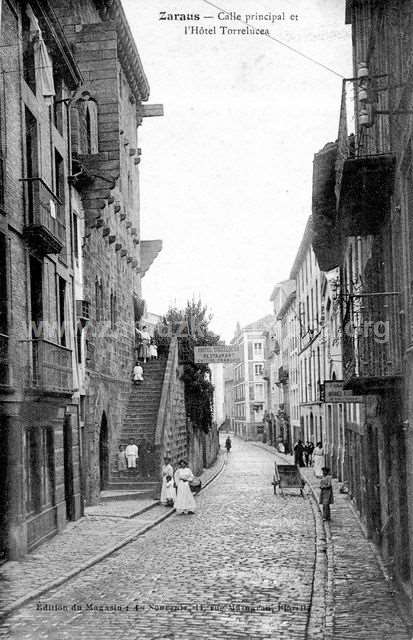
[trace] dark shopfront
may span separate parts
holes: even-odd
[[[375,398],[369,395],[366,419],[363,425],[347,422],[345,432],[345,470],[349,493],[366,528],[368,535],[379,548],[390,574],[396,574],[403,583],[409,579],[409,540],[406,479],[406,434],[400,421],[395,420],[394,399],[384,397]]]

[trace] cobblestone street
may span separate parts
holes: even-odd
[[[354,562],[366,573],[360,554],[367,554],[360,537],[357,542],[360,551],[348,547],[345,555],[340,550],[343,545],[338,527],[334,531],[338,617],[333,637],[324,630],[324,589],[329,587],[324,568],[325,554],[316,553],[323,535],[318,514],[315,520],[310,499],[299,496],[297,490],[288,491],[286,499],[274,495],[271,484],[274,456],[273,451],[235,439],[228,462],[220,476],[198,496],[198,512],[191,516],[174,515],[104,560],[83,572],[60,587],[31,602],[8,617],[0,628],[0,637],[22,640],[65,640],[90,639],[201,640],[240,639],[319,640],[326,638],[357,640],[410,640],[396,611],[384,579],[369,556],[370,571],[366,579],[356,570],[353,584]],[[334,514],[348,539],[355,526],[341,506]],[[374,609],[374,593],[380,601]],[[365,616],[366,605],[372,613]],[[47,579],[45,567],[42,576]]]
[[[237,440],[224,473],[198,498],[199,509],[194,516],[174,516],[106,560],[39,600],[40,605],[68,607],[68,611],[36,611],[38,603],[34,601],[9,618],[2,628],[1,637],[58,640],[84,638],[141,638],[158,640],[162,638],[186,639],[255,638],[304,639],[311,593],[314,559],[314,526],[311,504],[297,495],[288,499],[274,497],[271,484],[274,457],[265,451]],[[119,605],[123,610],[114,612],[86,611],[88,605],[99,607]],[[178,611],[156,610],[167,605],[177,607]],[[81,611],[71,610],[73,604],[80,605]],[[235,611],[229,608],[238,606],[245,610]]]

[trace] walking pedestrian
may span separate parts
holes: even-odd
[[[303,456],[304,450],[304,446],[301,440],[299,439],[297,443],[295,444],[294,449],[294,461],[296,466],[303,467],[305,466]]]
[[[173,478],[173,469],[170,458],[168,456],[164,456],[164,464],[162,467],[162,482],[161,495],[160,500],[161,504],[167,505],[167,477]],[[173,488],[173,482],[172,485]]]
[[[228,435],[226,440],[225,445],[227,452],[228,455],[231,449],[232,445],[232,444],[230,436]]]
[[[137,361],[133,370],[133,381],[135,385],[137,385],[141,384],[144,380],[143,373],[143,369],[139,361]]]
[[[185,514],[194,513],[196,509],[196,503],[190,488],[189,482],[193,480],[194,478],[193,474],[186,461],[180,460],[179,467],[175,473],[175,482],[177,489],[177,495],[175,503],[175,509],[178,514]]]
[[[324,451],[321,442],[318,441],[313,453],[314,469],[315,474],[317,478],[321,478],[323,475],[322,469],[323,469],[325,463],[324,456]]]
[[[332,486],[332,479],[329,468],[323,466],[322,471],[322,477],[320,481],[320,497],[319,502],[323,508],[323,519],[327,521],[331,520],[330,505],[334,503],[334,498]]]
[[[311,450],[311,446],[309,441],[307,441],[304,447],[304,455],[305,465],[306,467],[310,466],[310,460]]]
[[[127,466],[128,470],[136,469],[139,452],[138,446],[136,444],[134,439],[130,437],[129,442],[126,448],[125,453],[127,461]]]

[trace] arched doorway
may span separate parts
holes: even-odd
[[[108,429],[107,420],[105,412],[103,412],[101,422],[99,440],[99,459],[100,481],[100,490],[103,490],[107,482],[108,478],[109,459],[108,444]]]

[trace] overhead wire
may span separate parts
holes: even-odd
[[[314,58],[306,54],[286,43],[268,33],[265,34],[262,34],[262,36],[267,38],[286,48],[296,54],[302,57],[308,61],[313,63],[327,71],[344,80],[344,76],[330,67],[321,62]],[[230,15],[233,13],[220,7],[209,0],[200,0],[210,6],[225,14]],[[241,23],[248,27],[252,26],[245,21],[241,18],[236,17],[235,20]]]

